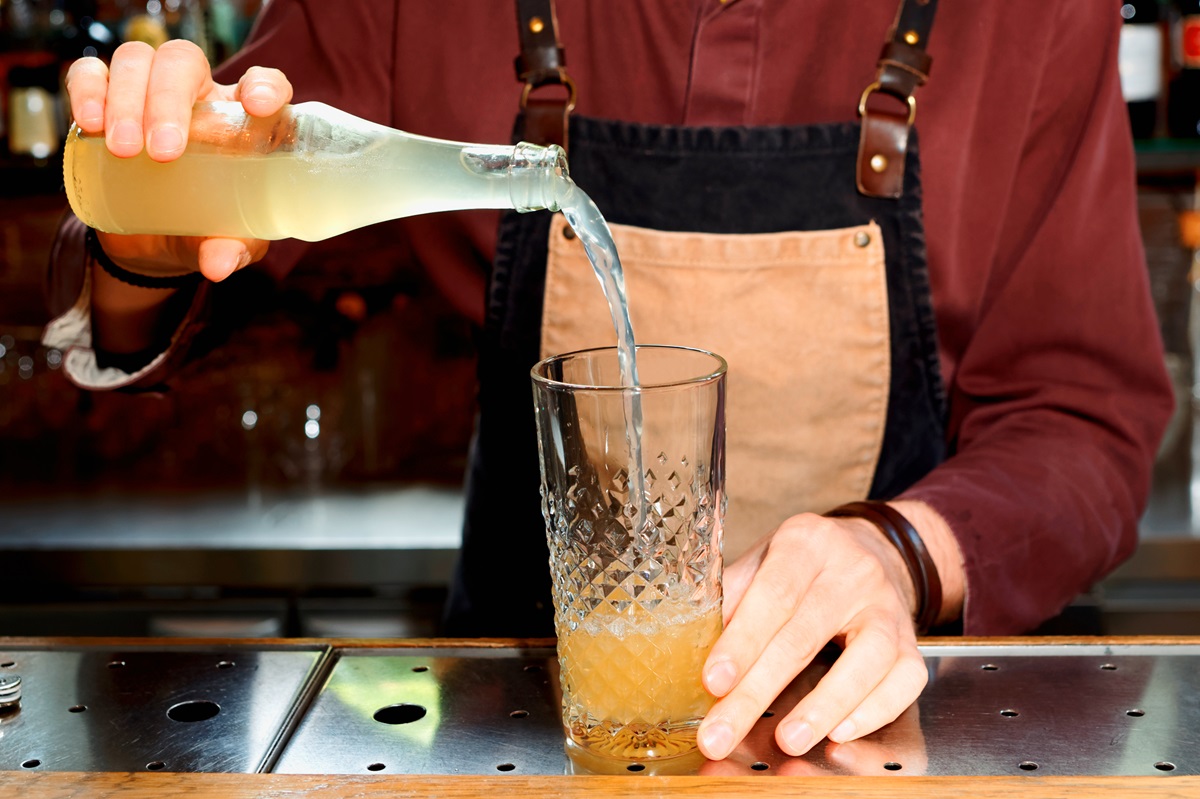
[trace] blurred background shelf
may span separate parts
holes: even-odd
[[[68,119],[60,83],[44,80],[46,64],[59,72],[80,55],[106,56],[126,37],[186,36],[218,62],[237,50],[259,11],[259,0],[0,0],[0,568],[0,635],[167,634],[205,629],[212,635],[396,635],[433,632],[457,547],[463,475],[474,415],[475,346],[472,327],[438,294],[401,238],[384,225],[321,247],[279,290],[245,272],[236,285],[259,305],[259,313],[168,394],[82,393],[61,375],[62,353],[40,346],[40,332],[50,317],[44,286],[49,247],[66,204],[58,152]],[[1162,632],[1200,634],[1200,519],[1193,395],[1196,349],[1195,243],[1183,236],[1184,220],[1196,218],[1200,139],[1167,138],[1167,104],[1160,102],[1147,119],[1158,137],[1137,140],[1138,202],[1150,280],[1179,406],[1159,454],[1139,551],[1113,577],[1076,603],[1050,632]],[[29,88],[41,122],[56,126],[44,153],[13,152],[15,88]],[[379,252],[391,271],[365,276],[362,254]],[[1170,4],[1128,5],[1154,9],[1165,34]],[[1162,51],[1163,91],[1171,84],[1167,48]]]

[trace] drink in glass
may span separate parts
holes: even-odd
[[[533,370],[542,476],[542,493],[553,582],[564,718],[570,741],[591,753],[625,759],[671,757],[695,751],[696,728],[713,701],[701,685],[702,666],[721,629],[721,543],[724,500],[724,433],[725,363],[718,355],[684,347],[638,346],[639,386],[622,385],[616,348],[581,351],[543,360]],[[630,479],[631,463],[643,463],[642,481]],[[628,432],[633,421],[640,416],[641,428]],[[640,460],[629,450],[640,448]]]

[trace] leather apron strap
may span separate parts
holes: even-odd
[[[542,145],[556,144],[567,150],[569,114],[575,106],[576,89],[565,68],[565,52],[558,39],[554,0],[516,0],[520,53],[515,61],[517,79],[525,84],[521,100],[523,130],[516,131],[519,139]],[[541,90],[545,87],[558,87],[548,92]]]
[[[927,82],[932,62],[926,50],[939,0],[902,0],[881,53],[875,80],[863,91],[858,108],[862,124],[856,179],[857,189],[866,196],[897,199],[903,190],[905,162],[911,128],[915,120],[916,106],[915,89]],[[521,101],[523,129],[517,132],[520,139],[539,144],[557,144],[567,149],[569,116],[575,105],[576,87],[566,71],[565,53],[558,36],[554,0],[516,0],[520,51],[515,63],[517,79],[525,84]],[[872,95],[883,94],[898,100],[903,107],[898,111],[871,104]],[[555,85],[562,90],[548,94],[539,89]]]
[[[880,56],[876,79],[863,91],[858,109],[862,122],[857,171],[857,188],[865,196],[897,199],[903,191],[905,162],[910,130],[915,120],[916,108],[915,89],[927,81],[932,61],[925,49],[932,28],[938,0],[902,0],[898,12]],[[870,101],[875,94],[886,95],[902,103],[902,110],[882,108]]]

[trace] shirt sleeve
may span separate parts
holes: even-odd
[[[328,3],[321,0],[275,0],[263,9],[244,48],[214,72],[217,82],[236,83],[250,65],[281,69],[296,87],[293,102],[320,100],[362,117],[385,123],[390,121],[393,84],[391,62],[396,4],[361,2]],[[206,327],[212,287],[204,283],[184,310],[167,348],[134,373],[99,366],[92,345],[89,261],[83,245],[84,225],[69,213],[60,226],[51,253],[47,277],[52,319],[43,332],[43,344],[64,350],[64,371],[70,380],[83,388],[145,390],[159,385],[187,360],[193,340]],[[278,280],[286,276],[305,255],[311,245],[297,240],[272,242],[266,259],[250,268],[266,272]]]
[[[1078,15],[1102,21],[1070,22],[1056,6],[1058,30],[1044,66],[1038,96],[1010,196],[988,198],[1004,216],[1003,242],[952,384],[948,387],[950,458],[903,495],[930,504],[951,525],[963,554],[968,586],[963,621],[966,634],[989,635],[1027,631],[1054,614],[1130,555],[1135,547],[1157,445],[1174,405],[1138,227],[1133,151],[1117,73],[1117,15]]]

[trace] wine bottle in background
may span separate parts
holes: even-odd
[[[1119,68],[1122,91],[1128,110],[1134,138],[1148,138],[1154,135],[1157,125],[1159,104],[1162,98],[1163,32],[1159,10],[1159,0],[1132,0],[1120,3],[1120,13],[1123,20],[1119,50]]]
[[[1200,138],[1200,0],[1175,0],[1173,12],[1173,29],[1172,33],[1174,56],[1173,60],[1176,71],[1169,90],[1168,115],[1168,124],[1170,135],[1179,138]]]

